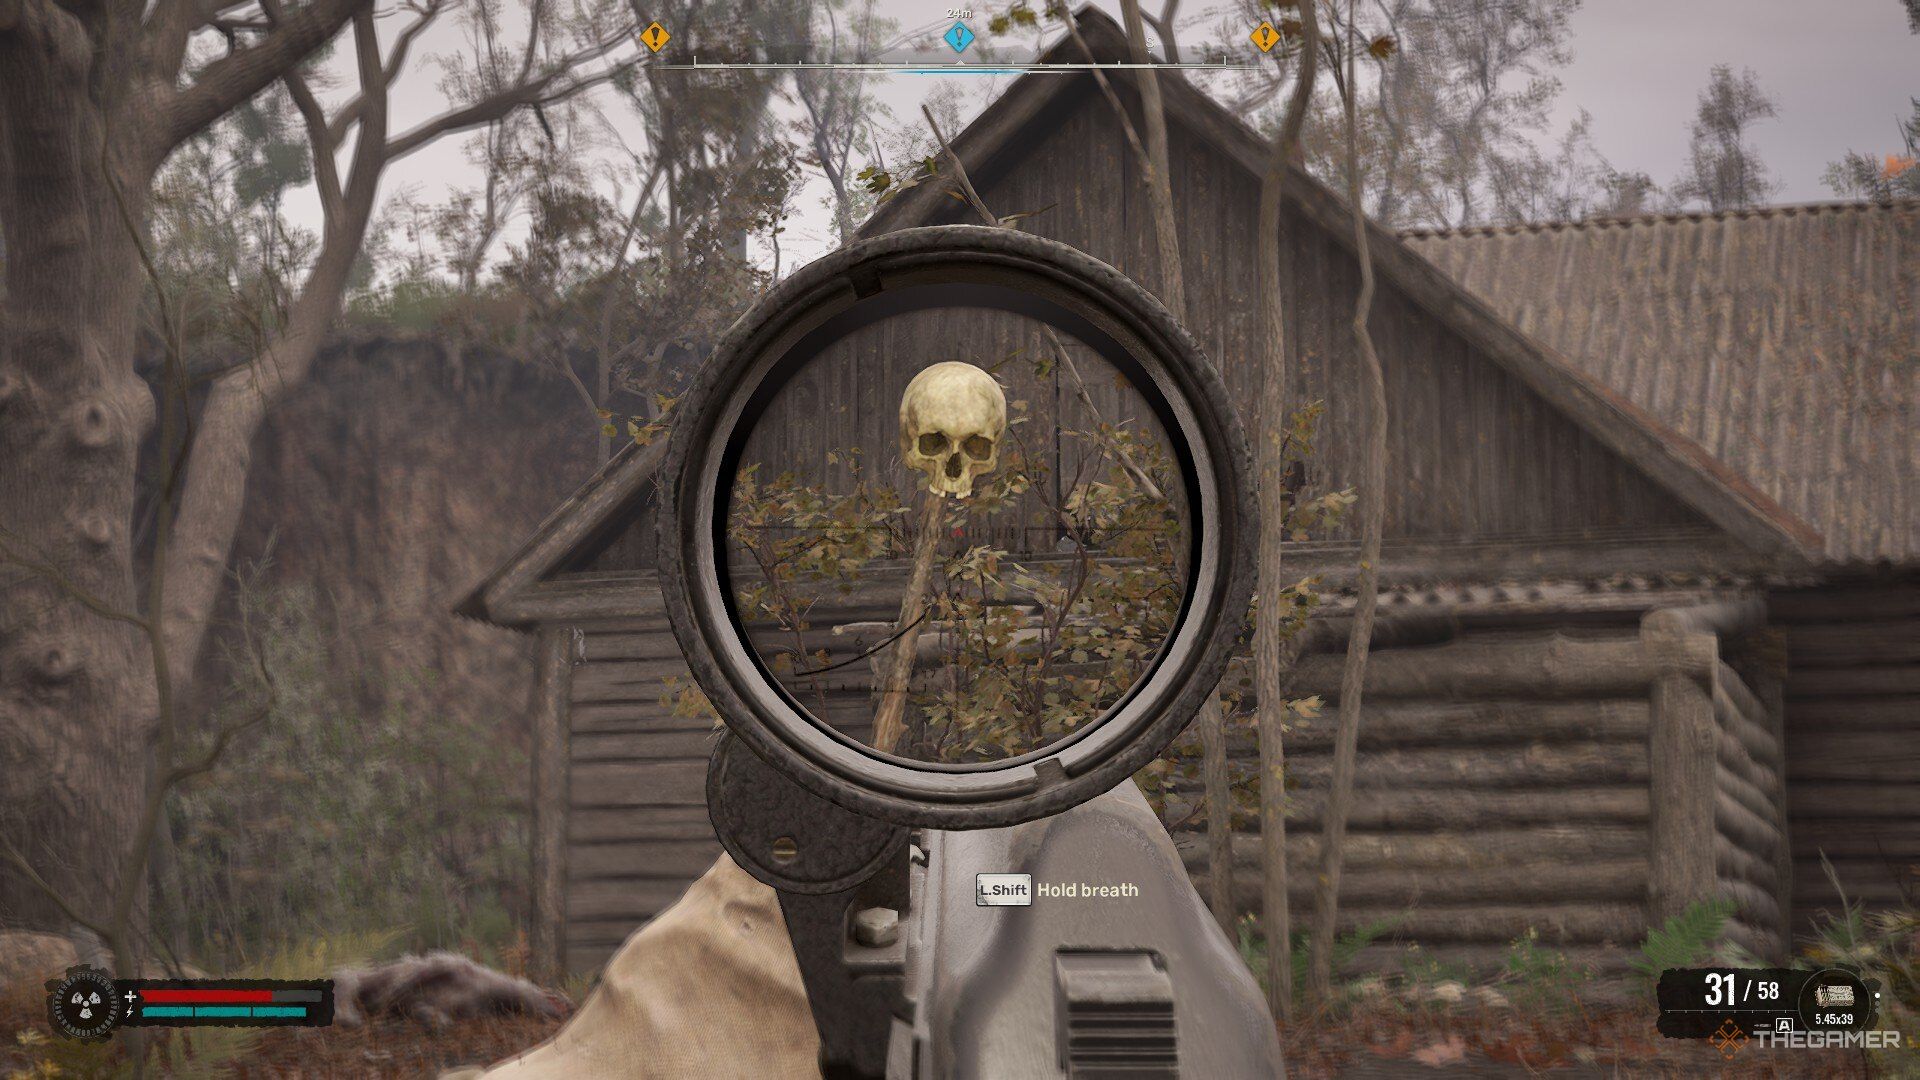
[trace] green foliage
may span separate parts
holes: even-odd
[[[282,324],[299,279],[317,249],[317,236],[284,221],[280,212],[284,195],[310,179],[310,155],[289,95],[278,87],[264,92],[179,148],[156,176],[152,194],[149,244],[158,282],[149,281],[147,326],[156,332],[169,327],[186,358],[253,356]],[[159,352],[159,342],[146,342],[144,347]]]
[[[282,952],[290,941],[365,941],[365,935],[394,931],[396,945],[410,949],[449,947],[489,956],[511,948],[524,873],[524,824],[514,789],[523,773],[523,755],[491,731],[433,709],[434,679],[421,676],[358,686],[319,616],[319,599],[304,587],[265,592],[243,587],[241,599],[274,683],[275,704],[264,725],[235,741],[215,770],[178,790],[170,811],[189,954],[208,969],[227,970]]]
[[[1406,915],[1396,915],[1373,921],[1335,939],[1332,954],[1332,970],[1337,981],[1360,952],[1392,932],[1405,921]],[[1237,944],[1243,960],[1264,988],[1268,969],[1267,954],[1268,940],[1256,917],[1250,914],[1241,917],[1237,925]],[[1291,933],[1292,948],[1289,955],[1296,998],[1304,1000],[1309,966],[1309,932],[1304,928]]]
[[[1662,970],[1693,966],[1709,953],[1735,911],[1735,904],[1723,898],[1693,902],[1684,910],[1650,931],[1639,950],[1640,956],[1630,961],[1631,969],[1647,981],[1657,980]]]
[[[1500,979],[1506,985],[1509,997],[1520,1007],[1536,1010],[1564,1011],[1578,1002],[1578,989],[1591,980],[1591,971],[1571,965],[1564,953],[1544,948],[1540,945],[1537,928],[1529,927],[1524,935],[1510,943]]]
[[[1464,986],[1470,984],[1474,978],[1472,970],[1465,965],[1440,959],[1416,942],[1409,944],[1401,959],[1402,978],[1411,987],[1430,987],[1443,982],[1455,982]]]

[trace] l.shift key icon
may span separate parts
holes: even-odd
[[[1031,875],[1011,873],[981,873],[976,875],[976,906],[1031,906],[1033,897]]]

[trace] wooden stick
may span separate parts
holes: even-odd
[[[929,488],[924,493],[923,516],[915,542],[913,561],[896,626],[903,628],[890,650],[880,704],[874,723],[873,747],[883,752],[893,753],[904,731],[904,716],[935,558],[938,554],[939,536],[945,521],[945,496]]]

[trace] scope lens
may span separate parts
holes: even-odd
[[[980,766],[1044,750],[1098,724],[1147,676],[1179,621],[1188,591],[1191,541],[1183,473],[1159,416],[1133,380],[1079,338],[1025,313],[981,307],[937,306],[904,311],[858,327],[784,373],[745,426],[725,502],[724,562],[737,621],[755,658],[799,711],[859,743],[916,762]]]
[[[1010,230],[941,225],[872,237],[810,264],[776,286],[726,334],[675,414],[673,436],[660,469],[659,575],[667,612],[701,693],[747,749],[807,790],[857,814],[900,825],[954,829],[1002,827],[1057,812],[1110,789],[1153,760],[1203,704],[1222,674],[1251,596],[1255,521],[1246,442],[1223,384],[1198,346],[1152,296],[1109,266],[1056,242]]]

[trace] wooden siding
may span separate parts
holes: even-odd
[[[569,972],[595,971],[630,933],[672,903],[722,852],[707,817],[705,790],[708,760],[719,733],[708,720],[673,715],[668,679],[689,686],[691,678],[672,633],[653,618],[595,620],[576,628],[570,635],[572,668],[568,686],[568,753],[565,873],[565,963]],[[869,670],[863,662],[843,669],[846,676],[829,681],[825,719],[862,742],[870,735]],[[849,639],[831,636],[834,622],[881,617],[870,590],[821,609],[819,629],[808,633],[808,647],[830,648],[840,659],[856,648]]]
[[[571,972],[595,971],[628,934],[674,901],[721,852],[708,821],[704,791],[707,758],[716,734],[707,721],[674,716],[664,697],[667,678],[690,679],[673,636],[653,622],[607,620],[580,627],[573,636],[573,672],[570,695],[570,773],[567,833],[566,966]]]
[[[1914,903],[1920,896],[1920,580],[1911,578],[1783,592],[1773,598],[1770,617],[1784,628],[1788,673],[1784,688],[1787,721],[1789,808],[1792,834],[1795,921],[1803,932],[1820,912],[1838,913],[1840,901],[1820,861],[1825,854],[1849,900],[1875,907]]]

